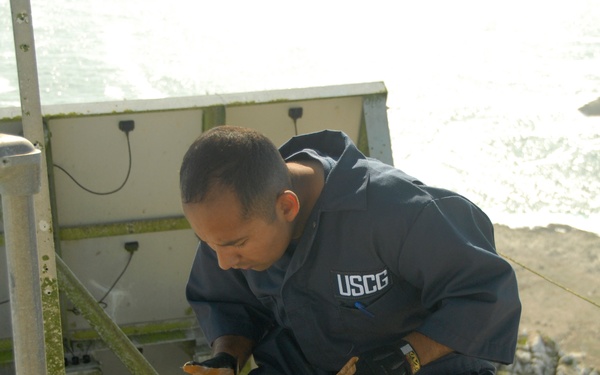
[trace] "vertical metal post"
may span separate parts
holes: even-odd
[[[32,144],[24,138],[0,134],[0,193],[2,197],[6,252],[9,277],[9,293],[10,297],[15,365],[17,374],[46,374],[44,331],[41,301],[41,295],[33,204],[33,195],[39,191],[40,162],[40,151],[34,148]]]
[[[31,7],[29,0],[10,0],[15,49],[22,114],[22,123],[24,136],[38,149],[42,152],[41,163],[40,188],[39,193],[34,196],[33,206],[35,217],[35,229],[37,233],[37,246],[38,260],[35,264],[40,266],[41,278],[34,280],[40,283],[43,290],[42,297],[42,312],[43,316],[46,350],[46,360],[48,372],[52,374],[65,374],[59,293],[55,259],[55,246],[53,234],[53,225],[45,145],[45,135],[42,118],[39,86]],[[34,371],[26,374],[34,374]]]
[[[386,101],[386,94],[378,94],[374,95],[365,96],[363,100],[363,109],[369,146],[369,155],[389,165],[393,165],[393,159],[390,134],[388,125]]]

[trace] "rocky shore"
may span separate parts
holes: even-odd
[[[600,374],[600,237],[595,234],[560,225],[532,228],[511,228],[501,225],[495,225],[496,243],[498,252],[511,262],[516,272],[519,284],[520,297],[523,305],[520,329],[523,334],[519,344],[516,363],[512,367],[503,369],[504,374],[561,374],[565,375],[578,374]]]
[[[533,332],[529,334],[523,334],[520,338],[515,360],[513,364],[509,366],[500,366],[496,375],[600,375],[600,370],[585,366],[583,359],[584,355],[581,353],[566,353],[560,349],[558,345],[551,339],[537,332]]]

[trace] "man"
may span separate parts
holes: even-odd
[[[194,142],[183,159],[180,175],[183,210],[200,243],[187,288],[187,296],[213,352],[213,358],[202,363],[188,362],[183,370],[197,374],[235,374],[251,354],[259,367],[250,374],[424,374],[494,374],[492,362],[511,363],[514,356],[521,308],[513,268],[495,253],[492,224],[484,213],[467,199],[450,191],[429,186],[395,168],[364,156],[343,132],[327,131],[294,137],[278,150],[266,137],[250,129],[222,125],[203,134]]]

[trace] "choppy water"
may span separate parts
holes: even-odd
[[[513,226],[529,226],[561,223],[600,233],[600,117],[585,117],[576,109],[600,96],[600,0],[548,1],[539,0],[490,2],[477,0],[401,2],[392,1],[310,0],[301,2],[224,0],[212,1],[181,0],[176,2],[149,0],[32,0],[42,104],[50,104],[195,95],[379,81],[384,81],[389,91],[388,110],[396,166],[428,183],[454,189],[476,202],[497,222]],[[0,107],[20,105],[8,0],[0,0]]]

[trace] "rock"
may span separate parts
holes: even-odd
[[[504,365],[499,366],[498,371],[498,375],[600,375],[600,371],[592,368],[586,368],[583,362],[584,356],[582,353],[564,353],[553,340],[537,332],[522,334],[519,339],[514,363],[508,366]]]
[[[596,99],[596,100],[586,104],[580,108],[579,109],[580,112],[587,116],[600,116],[600,98]]]

